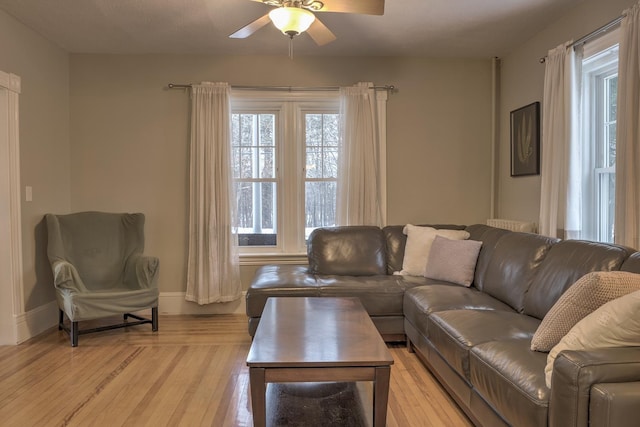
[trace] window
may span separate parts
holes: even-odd
[[[237,202],[237,222],[240,234],[240,244],[244,246],[252,245],[273,246],[277,245],[276,222],[277,211],[276,174],[276,160],[275,129],[276,113],[232,113],[232,143],[233,169]]]
[[[339,132],[338,113],[305,113],[305,150],[306,154],[305,177],[305,241],[314,228],[336,225],[336,191],[338,167],[338,150]]]
[[[616,132],[618,66],[618,48],[616,31],[585,47],[582,63],[582,126],[584,186],[583,191],[583,225],[582,238],[613,243],[614,223],[615,190]]]
[[[305,252],[306,241],[313,228],[336,225],[336,185],[338,168],[339,106],[337,93],[298,93],[285,95],[265,93],[235,94],[232,103],[232,152],[234,180],[236,188],[238,236],[241,253],[298,254]]]

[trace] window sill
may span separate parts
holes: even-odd
[[[308,264],[308,259],[306,254],[274,254],[265,253],[261,254],[240,254],[240,266],[258,266],[271,264],[290,265],[304,265]]]

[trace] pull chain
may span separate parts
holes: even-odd
[[[289,57],[292,61],[293,57],[293,35],[291,35],[289,41]]]

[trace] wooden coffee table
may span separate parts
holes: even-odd
[[[261,427],[266,426],[266,389],[268,383],[289,382],[348,382],[373,381],[373,426],[386,426],[390,369],[393,359],[379,333],[358,298],[322,298],[272,297],[267,300],[246,361],[250,372],[250,381],[254,426]]]

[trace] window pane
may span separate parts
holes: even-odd
[[[305,124],[306,146],[314,146],[321,145],[323,140],[322,135],[322,114],[305,114]]]
[[[253,130],[255,126],[254,123],[255,115],[251,114],[240,114],[240,145],[254,145],[254,135]]]
[[[232,114],[232,128],[231,132],[232,138],[232,146],[235,146],[240,145],[240,115],[238,114]]]
[[[613,243],[614,234],[615,184],[615,173],[601,173],[598,181],[599,204],[600,208],[598,222],[599,223],[598,236],[597,240],[604,242]]]
[[[240,242],[240,246],[272,246],[276,245],[276,201],[276,187],[274,182],[236,182],[237,212],[238,221],[237,228]]]
[[[615,166],[616,160],[616,122],[608,124],[607,127],[606,145],[608,162],[607,161],[607,166],[611,167]]]
[[[275,160],[274,156],[275,150],[274,148],[260,148],[260,165],[259,178],[275,178]]]
[[[264,146],[266,145],[271,146],[275,146],[275,114],[259,114],[260,129],[259,136],[260,145]]]
[[[314,229],[320,227],[328,227],[336,225],[336,181],[321,181],[319,182],[305,182],[305,240]]]
[[[607,90],[608,94],[607,98],[608,108],[608,114],[607,120],[612,121],[616,120],[617,114],[617,85],[618,79],[617,75],[607,79],[606,83],[607,85]]]
[[[305,114],[306,132],[305,136],[306,146],[306,178],[333,178],[337,177],[338,159],[338,114]]]
[[[338,145],[339,133],[338,114],[324,114],[324,140],[327,145]]]
[[[615,166],[616,140],[617,99],[617,84],[618,78],[616,74],[612,76],[604,79],[605,91],[605,102],[606,102],[604,114],[605,128],[604,148],[606,151],[606,166]]]
[[[337,148],[325,148],[323,155],[323,177],[328,178],[337,178],[338,165],[337,162],[338,152]]]
[[[307,148],[306,157],[306,178],[322,178],[322,148]]]
[[[240,148],[240,178],[249,178],[253,177],[253,148]]]
[[[252,183],[242,182],[237,182],[236,185],[237,218],[237,225],[240,231],[252,228],[253,220],[252,199],[253,201],[252,192]]]

